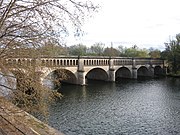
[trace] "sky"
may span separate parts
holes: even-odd
[[[180,0],[93,0],[100,5],[98,13],[95,13],[94,16],[86,21],[85,22],[82,28],[85,32],[84,36],[74,39],[70,37],[68,40],[68,44],[72,44],[70,45],[81,43],[85,45],[90,46],[98,42],[102,42],[108,47],[117,47],[121,45],[125,47],[131,47],[136,44],[140,48],[145,48],[149,49],[151,47],[162,50],[165,48],[164,43],[169,41],[169,39],[172,39],[176,34],[180,33],[180,17],[179,10]]]

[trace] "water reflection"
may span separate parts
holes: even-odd
[[[96,81],[88,81],[88,85],[84,87],[72,85],[66,85],[62,86],[61,91],[64,96],[62,100],[58,100],[56,103],[51,106],[51,113],[49,121],[51,125],[66,134],[71,135],[75,135],[79,134],[84,135],[90,135],[88,134],[97,135],[101,134],[115,135],[126,134],[131,135],[138,134],[156,134],[169,135],[180,134],[180,79],[174,79],[169,78],[165,79],[160,79],[152,80],[154,79],[144,80],[122,80],[115,83],[102,82]]]

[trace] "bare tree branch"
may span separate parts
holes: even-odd
[[[10,90],[16,90],[8,86],[1,84],[0,85],[0,86]]]

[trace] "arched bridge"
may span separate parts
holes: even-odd
[[[84,57],[86,56],[78,57],[73,56],[69,57],[45,57],[33,59],[31,58],[7,58],[5,61],[6,64],[13,66],[13,64],[32,66],[36,63],[36,72],[40,72],[42,73],[40,77],[42,81],[47,76],[53,72],[57,71],[58,70],[63,70],[68,76],[66,82],[74,84],[83,85],[87,84],[86,83],[86,78],[88,79],[92,79],[108,81],[114,81],[118,78],[127,78],[136,79],[140,76],[155,77],[153,76],[165,74],[165,69],[164,60],[159,59],[143,58],[138,58],[116,57]]]

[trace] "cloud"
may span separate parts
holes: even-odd
[[[179,11],[179,0],[110,0],[97,0],[101,5],[101,9],[98,14],[97,14],[90,20],[84,25],[83,29],[87,34],[76,42],[88,43],[92,45],[93,43],[98,42],[108,43],[113,42],[120,43],[124,43],[125,47],[130,45],[125,43],[135,44],[143,48],[147,46],[148,47],[162,48],[165,42],[169,39],[169,35],[174,35],[179,33],[180,22]]]

